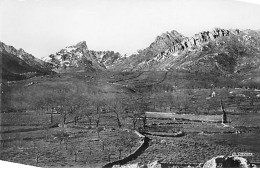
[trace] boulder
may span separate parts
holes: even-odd
[[[155,161],[146,165],[148,166],[146,167],[151,168],[162,168],[161,164],[157,161]]]
[[[80,48],[88,50],[88,48],[86,42],[87,41],[82,41],[80,42],[75,45],[71,46],[72,47],[76,48]]]
[[[211,159],[204,163],[203,168],[217,168],[218,166],[219,159],[223,159],[225,157],[223,156],[218,156],[216,157],[215,157]]]
[[[115,165],[111,168],[139,168],[142,166],[138,163],[134,163],[135,164],[120,165],[122,166],[118,165]]]
[[[229,157],[222,156],[218,156],[211,159],[204,163],[203,168],[249,168],[253,167],[245,158],[237,156],[227,156]]]

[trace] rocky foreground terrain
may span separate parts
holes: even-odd
[[[209,160],[203,164],[204,163],[202,163],[195,167],[198,168],[202,168],[200,167],[207,168],[253,168],[257,167],[253,164],[250,164],[246,159],[242,157],[232,156],[225,157],[223,156],[218,156]],[[112,168],[164,168],[165,166],[158,161],[154,161],[145,165],[142,165],[138,163],[133,164],[121,165],[123,166],[116,165]]]

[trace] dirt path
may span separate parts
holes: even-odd
[[[161,83],[166,79],[168,72],[166,72],[163,77],[163,79],[155,83],[151,84],[152,85],[156,85]],[[149,85],[149,86],[150,86],[151,85]]]

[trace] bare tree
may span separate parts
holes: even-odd
[[[121,124],[119,112],[120,114],[122,111],[122,107],[120,103],[116,101],[114,103],[113,101],[113,105],[112,103],[109,108],[110,110],[111,111],[115,113],[116,115],[117,124],[120,129],[122,125],[123,124]]]
[[[131,118],[133,126],[133,129],[136,129],[136,125],[140,117],[141,116],[137,113],[133,113],[133,114],[129,116]]]
[[[61,143],[62,145],[62,141],[63,143],[65,139],[69,137],[69,135],[65,130],[61,130],[61,131],[53,135],[59,140],[60,145]]]
[[[101,116],[101,112],[102,108],[106,105],[104,98],[100,95],[96,95],[96,97],[93,97],[92,100],[92,105],[91,109],[93,112],[92,111],[93,115],[92,113],[95,123],[96,121],[96,127],[99,127]]]
[[[38,141],[34,139],[33,142],[33,149],[35,156],[35,165],[38,166],[39,160],[41,153],[42,150],[40,149],[43,148],[39,142],[36,142]]]
[[[100,132],[104,130],[104,127],[97,127],[96,131],[97,131],[98,138],[100,138]]]
[[[88,119],[89,124],[89,128],[91,128],[92,122],[93,117],[92,112],[85,111],[85,115]]]

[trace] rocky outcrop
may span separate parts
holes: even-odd
[[[92,50],[88,52],[101,64],[102,64],[107,68],[105,69],[110,69],[112,66],[121,61],[125,59],[125,57],[122,57],[120,53],[119,52],[109,51],[94,51]]]
[[[165,51],[158,54],[158,57],[163,56],[171,55],[171,53],[175,53],[177,51],[184,51],[185,49],[189,49],[201,46],[202,44],[211,40],[214,40],[220,37],[227,36],[229,36],[230,32],[231,31],[223,29],[217,28],[216,28],[211,31],[204,31],[194,35],[194,37],[182,39],[184,40],[180,42],[175,44]]]
[[[203,168],[250,168],[255,167],[255,166],[249,163],[245,158],[236,156],[227,156],[229,157],[222,156],[218,156],[211,159],[204,163]]]
[[[87,41],[84,41],[80,42],[73,46],[69,46],[72,48],[78,48],[88,50],[88,48],[86,42]]]
[[[201,45],[201,44],[210,40],[213,40],[219,37],[225,36],[229,36],[230,31],[228,30],[216,28],[215,29],[211,31],[207,31],[201,32],[197,34],[190,38],[188,38],[181,42],[182,45],[184,49],[186,48],[190,48],[192,47]]]
[[[185,39],[185,37],[176,31],[174,29],[173,31],[164,33],[157,37],[154,42],[150,44],[149,49],[153,51],[155,51],[159,53],[166,50],[167,49],[180,43]]]

